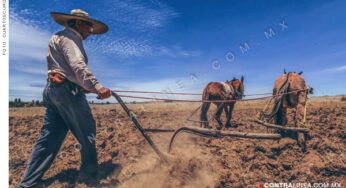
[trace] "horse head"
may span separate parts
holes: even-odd
[[[302,75],[303,71],[299,71],[301,72],[297,73],[298,75]],[[285,70],[284,68],[284,74],[287,74],[286,68]],[[291,73],[291,72],[287,72],[289,73]],[[292,72],[294,73],[295,73],[297,72]]]

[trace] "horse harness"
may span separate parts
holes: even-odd
[[[231,86],[233,87],[230,87],[227,83],[223,82],[218,82],[221,83],[223,85],[227,96],[228,98],[231,94],[231,91],[233,95],[234,94],[235,99],[239,99],[239,95],[233,84],[233,82],[231,82]]]

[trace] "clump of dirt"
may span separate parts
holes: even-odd
[[[168,158],[169,163],[162,163],[155,154],[149,154],[143,157],[136,162],[125,167],[123,174],[119,177],[119,181],[122,182],[119,187],[151,187],[155,188],[168,187],[214,187],[217,180],[216,177],[216,173],[213,165],[214,161],[211,155],[204,155],[198,145],[193,144],[180,148],[181,147],[176,148],[174,152],[170,154],[166,154]],[[189,138],[183,137],[185,140]],[[181,143],[182,139],[178,141]]]

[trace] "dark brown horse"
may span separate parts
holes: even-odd
[[[307,95],[313,93],[312,88],[309,88],[305,81],[303,77],[301,76],[302,72],[299,72],[298,74],[290,72],[288,74],[285,69],[283,74],[275,81],[273,91],[273,95],[279,95],[275,98],[274,105],[270,114],[269,115],[269,120],[275,118],[275,123],[281,125],[287,125],[287,108],[295,108],[294,123],[294,127],[302,126],[304,115],[304,111],[307,99]],[[297,139],[298,143],[303,149],[305,152],[306,145],[306,141],[305,143],[306,137],[304,133],[298,132],[286,132],[288,133],[282,132],[286,135]],[[280,95],[285,93],[289,93],[290,94]]]
[[[242,75],[241,80],[234,78],[233,80],[224,82],[212,82],[208,83],[206,87],[204,88],[203,93],[202,100],[235,100],[239,99],[243,98],[244,88],[243,84],[244,78]],[[215,120],[217,121],[219,125],[218,129],[221,129],[223,125],[220,119],[220,115],[222,114],[222,110],[224,110],[227,118],[226,126],[227,128],[232,126],[230,122],[232,116],[232,112],[236,101],[232,102],[213,102],[217,106],[217,110],[214,116]],[[207,118],[207,113],[210,106],[210,102],[203,102],[202,106],[200,119],[201,121],[201,126],[208,128],[210,128]]]

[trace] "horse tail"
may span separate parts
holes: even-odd
[[[207,114],[208,111],[210,106],[210,102],[203,102],[202,104],[200,118],[200,123],[202,127],[203,124],[208,125]],[[205,100],[209,100],[209,94],[206,90],[206,88],[203,93],[202,99]]]
[[[289,84],[288,80],[289,76],[289,72],[285,81],[280,87],[278,91],[275,94],[280,96],[276,96],[274,101],[274,105],[270,114],[268,116],[270,121],[271,120],[277,114],[280,109],[281,106],[282,108],[283,101],[286,96],[281,94],[287,93],[289,89],[290,84]]]
[[[210,103],[209,102],[205,102],[202,104],[201,113],[201,121],[206,121],[207,120],[206,115],[208,110],[210,106]]]

